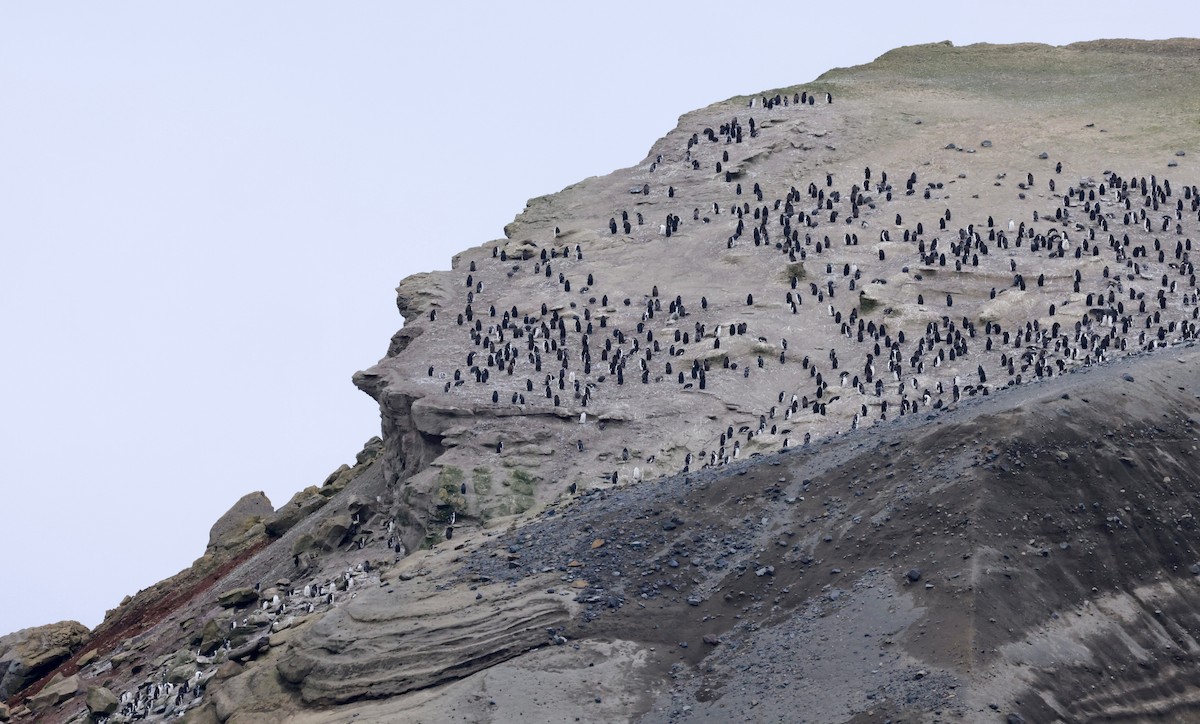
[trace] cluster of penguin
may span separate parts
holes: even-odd
[[[197,670],[188,680],[178,683],[167,681],[168,670],[166,665],[151,672],[131,689],[120,693],[118,710],[111,716],[98,718],[99,724],[184,716],[187,711],[201,705],[207,684],[233,649],[230,640],[226,640],[211,656],[194,651]],[[253,609],[231,622],[231,634],[238,629],[258,629],[264,632],[279,630],[293,624],[289,617],[318,613],[350,600],[357,595],[355,587],[362,587],[364,576],[371,583],[378,583],[378,573],[369,562],[364,561],[330,578],[295,587],[289,583],[269,599],[263,600]]]
[[[1066,373],[1073,368],[1196,338],[1199,309],[1190,237],[1200,220],[1200,191],[1162,179],[1105,172],[1098,184],[1089,177],[1067,184],[1060,162],[1044,183],[1043,202],[1025,201],[1039,187],[1031,171],[1019,185],[1023,206],[1053,203],[1053,210],[999,225],[992,217],[957,222],[945,200],[945,184],[908,172],[895,188],[886,173],[864,168],[861,179],[837,189],[833,174],[771,194],[765,178],[744,189],[742,164],[766,128],[752,118],[734,118],[687,135],[685,148],[655,157],[649,172],[664,170],[710,183],[657,187],[663,280],[637,297],[605,293],[603,267],[586,263],[586,243],[558,243],[562,227],[584,223],[587,231],[642,242],[653,233],[642,210],[619,209],[598,229],[588,219],[556,219],[552,239],[537,252],[511,257],[499,246],[471,261],[451,315],[429,311],[429,323],[458,329],[462,339],[460,364],[443,370],[431,365],[426,372],[442,382],[442,392],[526,410],[556,407],[583,423],[607,395],[637,398],[645,393],[624,386],[652,386],[696,393],[746,380],[746,391],[774,385],[776,402],[752,416],[740,412],[713,424],[709,440],[684,453],[655,450],[645,460],[665,473],[725,464],[741,456],[749,443],[785,447],[825,434],[942,407],[968,397]],[[686,274],[690,254],[744,253],[776,254],[787,283],[768,281],[744,294],[717,287],[694,299],[670,291],[670,279]],[[808,315],[788,325],[818,325],[841,341],[827,349],[805,348],[806,341],[764,336],[766,314]],[[496,304],[509,290],[503,281],[524,275],[542,278],[547,302]],[[813,94],[797,93],[758,98],[756,112],[770,114],[814,104]],[[895,283],[898,272],[912,297],[874,309],[863,302]],[[897,198],[908,199],[906,214],[925,203],[918,220],[882,211]],[[689,188],[711,196],[714,185],[724,190],[724,201],[688,199]],[[983,314],[988,303],[1014,300],[1005,311]],[[620,469],[604,474],[604,482],[620,482]],[[627,448],[632,441],[613,440],[606,448]],[[637,460],[635,479],[649,471]],[[495,454],[504,455],[503,440],[496,440]],[[586,455],[582,438],[573,447]]]
[[[145,681],[135,690],[122,693],[119,698],[116,716],[101,716],[96,718],[99,724],[115,721],[135,721],[144,720],[152,714],[164,714],[170,703],[175,711],[182,712],[200,700],[204,692],[204,683],[197,678],[179,683]]]

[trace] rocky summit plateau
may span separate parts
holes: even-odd
[[[382,359],[352,377],[380,406],[381,432],[347,465],[277,508],[259,492],[247,495],[213,526],[206,553],[181,574],[126,599],[94,631],[68,621],[0,637],[0,722],[352,722],[1062,722],[1200,721],[1200,353],[1195,244],[1200,244],[1200,40],[1105,40],[1058,47],[930,44],[892,50],[866,66],[832,70],[812,82],[754,92],[684,114],[638,164],[531,200],[499,238],[455,255],[451,270],[410,276],[396,290],[403,322]]]

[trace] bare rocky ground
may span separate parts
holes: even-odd
[[[274,512],[250,495],[215,526],[208,553],[188,571],[130,599],[89,635],[64,627],[0,638],[9,709],[0,715],[38,722],[182,718],[197,722],[504,721],[1188,721],[1197,719],[1197,433],[1200,393],[1191,238],[1200,239],[1195,159],[1199,134],[1198,40],[1038,46],[914,46],[800,86],[734,99],[684,115],[641,164],[532,200],[498,240],[459,254],[453,271],[410,277],[397,290],[405,323],[383,360],[354,379],[380,402],[383,432],[346,468]]]

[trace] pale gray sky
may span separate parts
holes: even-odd
[[[277,507],[352,457],[379,427],[375,403],[350,385],[351,374],[376,362],[400,323],[392,293],[401,277],[448,266],[452,253],[497,237],[529,198],[635,162],[687,111],[738,94],[807,81],[832,67],[865,63],[896,46],[949,39],[956,43],[1037,41],[1055,44],[1104,37],[1158,38],[1200,35],[1200,16],[1185,2],[824,3],[740,2],[479,3],[147,2],[65,3],[0,3],[0,454],[0,577],[11,591],[0,611],[0,633],[68,618],[93,626],[124,597],[186,567],[203,552],[209,526],[243,493],[263,489]]]

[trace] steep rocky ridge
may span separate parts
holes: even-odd
[[[654,145],[644,163],[532,200],[499,240],[457,255],[452,272],[415,275],[400,284],[397,303],[407,323],[384,361],[355,377],[356,384],[381,402],[388,476],[405,482],[406,547],[438,537],[450,507],[461,526],[552,501],[570,484],[586,487],[634,475],[645,477],[700,466],[725,446],[721,431],[757,426],[762,415],[783,410],[779,394],[804,396],[809,357],[827,380],[884,360],[847,343],[841,318],[850,315],[915,336],[942,317],[995,323],[1006,329],[1029,322],[1074,324],[1087,294],[1068,277],[1078,266],[1099,280],[1112,257],[1054,258],[1046,243],[1074,250],[1086,232],[1054,217],[1067,188],[1093,194],[1117,159],[1157,156],[1153,171],[1189,161],[1166,151],[1196,141],[1199,88],[1186,71],[1194,66],[1195,40],[1154,44],[1111,41],[1068,46],[920,46],[892,51],[864,68],[831,72],[804,88],[819,94],[821,103],[764,108],[739,98],[682,116],[679,126]],[[1010,218],[1042,240],[1042,250],[1009,267],[1014,254],[967,253],[961,269],[950,269],[913,252],[940,236],[943,247],[957,228],[1004,234]],[[816,437],[847,428],[859,406],[844,394],[842,404],[777,429],[741,442],[748,452],[793,444],[807,431]],[[918,389],[973,375],[987,356],[975,345],[960,363],[942,360],[937,374],[919,374]],[[516,474],[533,481],[532,490],[468,485],[460,499],[441,492],[476,474],[490,480]],[[622,385],[598,348],[613,343],[617,329],[629,379]],[[1172,97],[1155,108],[1156,134],[1148,131],[1132,108],[1154,94]],[[737,366],[730,373],[709,371],[702,395],[691,371],[693,364],[725,361]],[[1048,277],[1037,295],[1013,287],[1014,272]],[[741,117],[742,142],[702,134]],[[654,347],[647,385],[629,360]],[[760,225],[771,241],[753,241],[760,207],[771,217]],[[632,220],[627,234],[605,228],[624,214]],[[779,251],[784,215],[795,246]],[[669,214],[680,220],[670,237],[660,231]],[[1099,203],[1109,217],[1118,201],[1108,193]],[[858,416],[868,425],[886,414],[874,409]],[[1077,305],[1055,321],[1049,308]],[[916,176],[915,196],[903,195],[910,174]],[[835,104],[824,103],[826,90],[838,93]],[[820,254],[822,238],[836,245]],[[829,353],[841,353],[834,371]],[[949,210],[956,218],[939,229]]]
[[[379,363],[353,377],[380,404],[382,433],[349,465],[271,513],[250,495],[217,524],[207,553],[191,570],[131,598],[70,654],[70,662],[8,699],[19,719],[123,721],[185,716],[189,721],[700,720],[815,721],[1081,721],[1195,717],[1196,529],[1197,296],[1189,240],[1197,238],[1198,40],[1102,41],[1064,46],[918,46],[891,51],[866,67],[832,70],[813,83],[731,99],[684,115],[639,164],[530,201],[499,239],[458,254],[451,269],[401,281],[396,302],[405,322]]]

